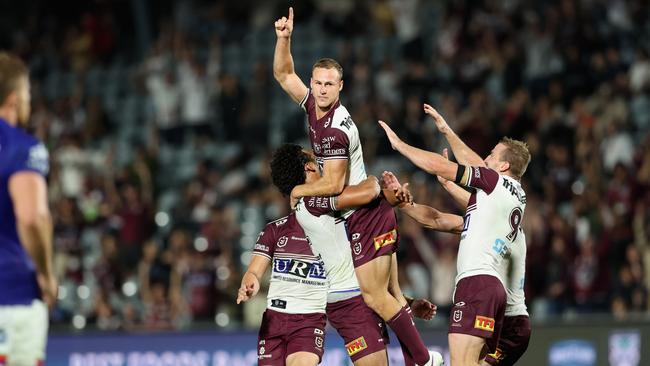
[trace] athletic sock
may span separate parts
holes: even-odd
[[[387,323],[388,325],[397,336],[401,344],[403,344],[410,355],[412,360],[419,365],[424,365],[430,358],[428,350],[424,344],[416,328],[410,313],[410,308],[407,306],[403,306]]]

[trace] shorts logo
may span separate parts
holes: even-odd
[[[357,243],[353,246],[353,250],[355,254],[355,255],[359,255],[361,252],[362,248],[361,243]]]
[[[462,301],[457,303],[453,306],[461,307],[464,307],[465,306],[465,302]]]
[[[324,334],[323,330],[319,329],[320,328],[315,328],[314,330],[314,334],[320,335],[324,335]]]
[[[360,238],[361,234],[359,233],[354,233],[352,236],[352,240],[355,241],[356,241]]]
[[[362,336],[346,344],[345,346],[349,356],[351,356],[355,354],[360,352],[368,347],[364,337]]]
[[[505,358],[505,355],[500,348],[496,348],[495,352],[487,355],[497,361],[497,363],[501,361]]]
[[[476,316],[475,320],[475,324],[474,326],[475,328],[484,330],[492,332],[494,331],[495,322],[496,321],[492,318],[481,316]]]
[[[323,338],[319,336],[315,338],[315,343],[316,347],[321,348],[322,348],[323,344]]]
[[[396,242],[397,238],[397,231],[394,229],[391,231],[378,236],[373,239],[376,251],[383,247],[392,244]]]
[[[259,350],[259,354],[262,355],[265,353],[265,347],[263,346],[261,346]]]
[[[277,247],[281,248],[285,246],[287,244],[288,240],[289,239],[285,236],[281,236],[277,242]]]
[[[455,310],[453,314],[453,321],[458,323],[459,322],[462,320],[462,314],[463,316],[462,310]]]

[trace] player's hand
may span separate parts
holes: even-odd
[[[258,281],[253,277],[255,279],[247,281],[243,281],[239,289],[237,298],[236,303],[239,304],[243,301],[244,302],[248,301],[251,298],[256,295],[259,290],[260,286]]]
[[[401,188],[401,184],[399,182],[397,178],[392,172],[388,171],[384,171],[382,174],[382,184],[384,188],[389,189],[394,191],[400,188]]]
[[[412,312],[414,316],[427,321],[432,319],[436,314],[437,310],[437,306],[433,304],[429,301],[425,299],[415,299],[410,305]]]
[[[403,142],[402,141],[395,133],[385,122],[380,120],[378,122],[383,129],[384,129],[387,136],[391,144],[391,146],[394,150],[398,150],[399,145]]]
[[[444,186],[445,185],[449,182],[450,182],[449,180],[439,175],[437,175],[437,178],[440,184]],[[443,151],[442,156],[448,160],[449,160],[448,154],[448,150],[446,147]]]
[[[296,209],[296,207],[302,197],[296,194],[296,188],[295,186],[290,195],[290,206],[292,210]]]
[[[423,106],[424,106],[424,112],[430,116],[431,116],[439,132],[443,133],[443,134],[447,132],[449,129],[449,127],[447,123],[443,117],[438,113],[438,111],[431,106],[425,103]]]
[[[409,204],[413,204],[413,198],[411,193],[409,189],[408,190],[409,183],[401,184],[393,173],[388,171],[384,171],[382,175],[382,183],[386,189],[392,190],[394,194],[397,201],[396,205]]]
[[[37,274],[37,280],[41,293],[43,300],[51,311],[54,307],[57,299],[58,293],[58,282],[54,274],[45,275],[41,274]]]
[[[279,19],[275,22],[275,28],[276,34],[278,38],[290,38],[293,29],[294,15],[293,8],[289,6],[289,12],[288,17],[283,17]]]

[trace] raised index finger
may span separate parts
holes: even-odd
[[[288,19],[291,21],[293,21],[294,17],[293,7],[290,7],[289,10],[289,14]]]

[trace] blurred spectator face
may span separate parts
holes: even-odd
[[[326,110],[330,108],[339,98],[339,94],[343,87],[343,83],[337,70],[333,68],[329,69],[323,68],[315,68],[312,73],[311,84],[312,93],[315,98],[317,106],[321,109]]]

